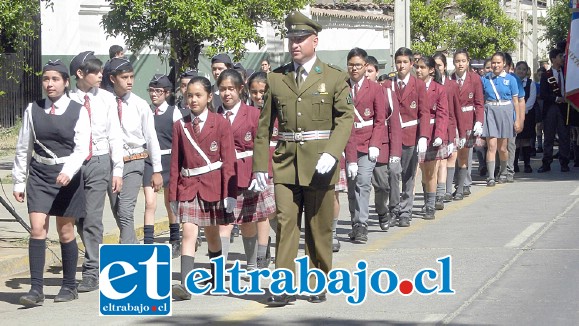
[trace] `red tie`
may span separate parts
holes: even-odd
[[[195,135],[200,133],[200,121],[199,117],[195,117],[193,121],[193,126]]]
[[[91,111],[89,98],[87,94],[85,94],[84,99],[85,100],[84,105],[88,113],[89,118],[89,122],[91,122]],[[89,154],[86,159],[87,161],[91,159],[92,155],[92,123],[91,126],[91,132],[89,146]]]
[[[160,111],[158,107],[156,107],[155,111],[155,115],[158,116]]]
[[[359,89],[358,83],[355,83],[354,88],[354,93],[353,91],[354,95],[353,93],[354,96],[353,97],[355,101],[358,91],[358,87]]]
[[[53,103],[50,109],[49,114],[54,115],[55,115],[55,107]]]
[[[233,114],[229,109],[227,112],[226,110],[225,117],[231,125],[231,123],[230,118]]]
[[[119,97],[117,97],[117,106],[119,121],[122,127],[122,99]]]
[[[459,89],[461,89],[463,84],[463,82],[462,78],[459,78],[458,81]]]

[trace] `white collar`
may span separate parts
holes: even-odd
[[[160,114],[162,114],[167,111],[167,110],[169,106],[167,102],[165,101],[158,107]]]
[[[229,111],[234,115],[232,116],[236,116],[239,110],[241,105],[241,101],[240,101],[236,104],[235,104],[233,108],[229,110],[227,110],[223,105],[223,109],[224,109],[223,115],[225,116],[225,113],[228,111]]]
[[[63,94],[60,98],[60,99],[55,102],[53,102],[47,96],[45,103],[45,109],[47,109],[51,107],[54,103],[55,108],[59,109],[63,109],[67,108],[71,100],[70,99],[66,94]]]
[[[203,112],[197,116],[196,117],[193,113],[191,114],[192,118],[192,119],[199,118],[200,122],[205,122],[207,120],[208,112],[209,111],[207,107],[203,110]]]
[[[317,59],[317,57],[314,53],[314,56],[309,60],[300,66],[304,66],[303,67],[306,75],[309,75],[310,72]],[[294,69],[296,72],[300,64],[294,62]]]
[[[410,73],[408,73],[405,78],[401,80],[398,76],[396,78],[397,82],[400,81],[404,82],[404,85],[407,86],[408,86],[409,81],[410,77]]]
[[[431,77],[427,83],[426,81],[426,88],[428,91],[430,84],[431,86],[431,83],[433,80]]]
[[[365,79],[364,75],[357,83],[355,82],[351,79],[350,78],[350,83],[353,87],[354,84],[356,84],[358,85],[358,89],[360,89]]]

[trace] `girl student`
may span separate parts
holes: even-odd
[[[252,169],[253,141],[257,131],[260,110],[252,106],[247,105],[242,101],[241,96],[244,86],[243,79],[239,72],[233,69],[227,69],[221,73],[217,81],[217,87],[223,104],[217,109],[217,113],[222,115],[231,125],[231,131],[235,145],[236,159],[235,169],[237,176],[237,185],[238,189],[237,204],[234,210],[234,224],[239,225],[246,256],[248,270],[257,268],[257,221],[266,219],[276,211],[274,196],[268,189],[260,189],[257,185],[257,180],[253,179]],[[223,246],[223,255],[226,260],[229,246],[227,241],[230,237],[234,225],[224,225],[219,227]]]
[[[46,240],[49,226],[49,216],[56,216],[56,227],[58,232],[62,255],[63,275],[62,287],[54,299],[55,302],[67,302],[78,298],[75,279],[78,256],[78,251],[74,228],[76,220],[85,216],[85,195],[82,173],[78,173],[89,154],[89,148],[91,129],[88,113],[81,104],[70,100],[68,96],[69,78],[68,69],[60,60],[50,61],[42,68],[42,87],[47,97],[29,104],[24,113],[22,126],[19,133],[12,173],[14,184],[13,195],[17,201],[23,203],[26,196],[31,229],[29,244],[29,259],[31,288],[28,293],[20,297],[19,302],[26,306],[42,305],[45,299],[43,289]]]
[[[515,109],[519,105],[518,98],[518,86],[514,77],[504,71],[505,63],[505,55],[501,52],[496,52],[491,58],[491,62],[492,72],[484,76],[482,80],[485,104],[484,109],[484,127],[482,136],[487,138],[488,151],[487,152],[487,164],[489,175],[486,186],[491,187],[495,186],[495,155],[498,149],[500,161],[499,175],[505,171],[507,167],[508,153],[507,147],[508,139],[515,136]]]
[[[271,260],[270,249],[271,242],[270,231],[270,227],[275,232],[277,232],[277,222],[276,213],[274,212],[265,219],[257,220],[257,247],[257,268],[267,268]],[[264,94],[266,93],[268,85],[267,82],[267,72],[256,72],[248,79],[247,86],[251,105],[260,109],[261,110],[264,104]],[[278,135],[278,123],[276,118],[270,140],[270,161],[268,175],[270,177],[268,181],[268,191],[272,194],[274,194],[273,176],[271,160],[271,157],[277,145]]]
[[[436,192],[435,209],[440,210],[444,209],[444,201],[452,201],[452,177],[447,179],[447,172],[454,176],[457,153],[458,135],[456,118],[460,112],[459,89],[458,84],[451,81],[447,73],[447,61],[446,56],[442,53],[438,52],[433,57],[435,61],[436,67],[439,71],[441,75],[441,84],[444,85],[447,96],[449,113],[447,133],[447,159],[439,161],[437,176],[437,185]],[[451,184],[446,184],[449,179]]]
[[[437,184],[437,178],[438,162],[441,160],[446,160],[448,150],[447,146],[448,138],[448,122],[449,116],[447,95],[445,89],[441,83],[441,74],[436,68],[435,60],[431,57],[422,57],[416,61],[415,66],[416,74],[418,78],[425,82],[427,93],[427,106],[430,110],[429,133],[431,142],[429,143],[427,138],[421,137],[418,142],[418,153],[420,165],[422,172],[422,181],[425,186],[425,201],[426,205],[424,219],[430,220],[435,218],[435,204]]]
[[[401,173],[391,172],[389,177],[390,185],[390,207],[398,222],[398,227],[409,227],[414,199],[414,179],[418,164],[418,158],[416,150],[417,140],[423,137],[427,139],[431,138],[429,125],[430,119],[430,112],[426,102],[426,87],[424,82],[411,75],[414,60],[412,50],[402,47],[395,52],[395,61],[397,72],[393,80],[387,80],[382,87],[390,88],[395,95],[394,101],[398,101],[402,131],[402,137]],[[398,163],[391,160],[392,164]]]
[[[518,159],[522,157],[524,164],[524,173],[532,173],[532,168],[530,164],[530,160],[532,151],[532,140],[534,140],[536,136],[535,126],[536,122],[536,113],[535,106],[537,94],[535,85],[530,76],[530,69],[528,65],[525,61],[519,61],[515,67],[515,73],[521,80],[523,84],[525,92],[525,117],[523,129],[520,133],[517,134],[515,142],[516,144],[516,148],[514,162],[514,172],[519,172]]]
[[[458,146],[458,163],[459,169],[457,183],[457,189],[453,200],[462,200],[464,197],[464,184],[468,174],[467,165],[469,158],[472,154],[472,149],[475,145],[476,137],[481,136],[483,129],[483,98],[481,80],[480,76],[476,73],[469,70],[470,64],[470,58],[466,50],[457,50],[454,55],[454,61],[455,71],[451,77],[458,85],[459,90],[460,110],[455,111],[459,114],[456,117],[459,136]],[[447,178],[453,178],[455,173],[448,173]]]
[[[212,89],[210,81],[204,77],[193,77],[188,84],[185,96],[191,113],[174,123],[169,188],[169,199],[176,214],[177,220],[183,226],[183,236],[181,250],[181,284],[175,284],[172,289],[173,298],[177,300],[188,300],[192,297],[185,287],[186,277],[194,267],[195,245],[199,228],[204,228],[210,259],[222,255],[222,246],[218,227],[233,222],[233,210],[237,193],[237,179],[235,171],[235,150],[230,125],[219,115],[210,111]]]
[[[174,106],[170,106],[166,101],[171,92],[173,86],[168,77],[162,74],[155,74],[149,83],[147,90],[151,101],[151,105],[155,127],[156,135],[161,151],[161,156],[163,187],[166,188],[169,182],[169,175],[171,160],[171,155],[173,124],[182,118],[185,113]],[[144,244],[152,244],[154,239],[154,223],[155,213],[157,206],[157,194],[151,185],[151,180],[153,172],[153,167],[149,158],[146,158],[143,176],[143,189],[145,197],[144,228]],[[175,216],[169,205],[168,192],[164,191],[164,197],[165,207],[168,215],[170,234],[169,241],[172,246],[172,255],[174,259],[180,255],[180,228]]]

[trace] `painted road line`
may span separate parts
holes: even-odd
[[[533,223],[520,233],[508,243],[504,247],[511,248],[516,248],[520,246],[522,244],[531,236],[545,224],[541,222],[537,222],[539,223]]]
[[[579,186],[569,195],[574,196],[579,196]]]

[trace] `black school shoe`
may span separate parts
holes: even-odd
[[[313,303],[321,303],[326,301],[327,299],[325,292],[321,294],[317,295],[312,295],[308,298],[308,302]]]
[[[68,287],[63,286],[55,297],[54,300],[55,303],[62,302],[67,302],[72,301],[76,299],[78,299],[78,293],[76,288],[73,289]]]
[[[296,301],[296,296],[294,295],[290,295],[285,294],[281,295],[273,295],[266,299],[266,305],[272,307],[282,307]]]
[[[184,285],[180,284],[174,284],[172,287],[172,298],[177,301],[190,300],[192,296],[191,295],[185,287]]]
[[[444,208],[444,197],[442,196],[436,196],[435,203],[435,209],[438,210],[443,210]]]
[[[36,290],[30,290],[28,293],[20,297],[19,302],[20,304],[28,307],[39,306],[43,305],[45,297],[43,293],[41,293]]]
[[[98,278],[92,277],[83,277],[82,281],[78,284],[77,291],[81,293],[87,292],[91,292],[99,289],[99,283]]]

